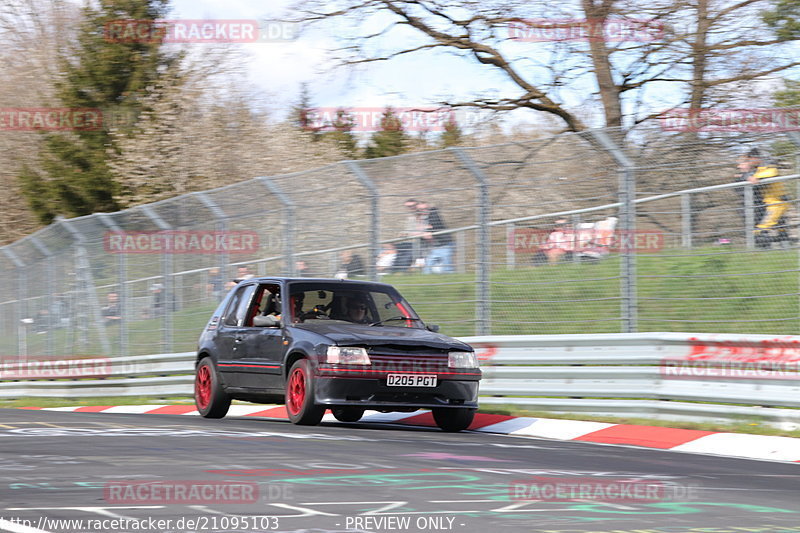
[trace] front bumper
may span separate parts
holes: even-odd
[[[322,405],[355,406],[379,410],[404,410],[410,408],[478,408],[478,380],[467,380],[439,379],[436,387],[406,387],[386,386],[386,377],[334,377],[318,376],[314,383],[315,402]]]

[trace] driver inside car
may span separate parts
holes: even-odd
[[[346,320],[356,323],[363,324],[369,323],[368,314],[368,304],[364,295],[354,293],[354,294],[347,296],[345,300],[345,310]]]

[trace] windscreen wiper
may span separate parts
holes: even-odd
[[[407,320],[420,321],[420,323],[422,319],[403,316],[395,316],[389,318],[378,321],[370,324],[370,326],[374,326],[381,325],[385,322],[396,320]]]

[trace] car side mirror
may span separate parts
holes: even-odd
[[[280,327],[280,321],[273,316],[264,316],[258,315],[253,318],[253,325],[257,327]]]
[[[426,329],[427,329],[432,332],[439,332],[440,326],[437,324],[430,324],[426,325]]]

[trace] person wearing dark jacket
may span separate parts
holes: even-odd
[[[416,207],[426,218],[428,232],[422,236],[430,243],[430,249],[426,258],[423,273],[451,273],[454,271],[452,261],[452,256],[454,249],[453,238],[451,234],[433,234],[440,231],[444,231],[448,229],[437,208],[424,202],[419,202]]]

